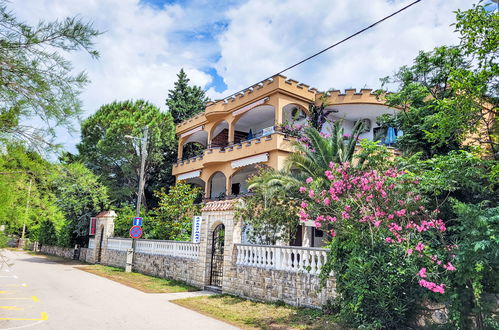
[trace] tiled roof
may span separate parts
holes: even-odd
[[[217,201],[207,202],[203,208],[202,211],[222,211],[231,210],[233,209],[235,200],[223,200],[221,201]]]
[[[112,211],[103,211],[99,213],[99,214],[94,217],[98,218],[105,217],[110,217],[117,216],[115,212],[116,211],[110,210]]]

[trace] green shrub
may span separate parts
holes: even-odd
[[[454,210],[457,215],[456,224],[450,228],[455,246],[452,252],[456,254],[455,263],[457,270],[449,276],[451,284],[451,320],[456,328],[465,329],[472,327],[471,317],[473,318],[479,329],[499,329],[499,319],[493,317],[491,310],[495,304],[495,298],[492,305],[487,300],[486,293],[499,293],[499,207],[488,207],[484,204],[480,205],[467,204],[454,201]]]
[[[39,242],[43,245],[56,245],[57,243],[57,233],[54,224],[49,220],[45,220],[41,223],[39,231]]]

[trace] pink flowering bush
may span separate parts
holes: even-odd
[[[446,230],[446,225],[439,217],[439,210],[427,210],[425,200],[418,192],[419,182],[408,176],[403,172],[392,169],[382,171],[353,168],[347,163],[340,165],[331,163],[329,169],[323,173],[326,180],[307,179],[299,190],[304,198],[299,212],[300,221],[313,220],[316,227],[328,232],[332,238],[328,265],[323,270],[323,277],[327,277],[330,271],[336,271],[337,289],[340,294],[340,313],[350,313],[349,322],[364,324],[368,316],[372,317],[373,324],[385,327],[407,318],[407,314],[414,310],[417,296],[428,294],[444,294],[446,287],[444,280],[448,273],[457,270],[452,263],[452,249],[447,248],[443,241],[443,234]],[[386,302],[384,306],[392,312],[392,316],[380,319],[380,299]],[[363,321],[355,320],[361,313]],[[371,311],[371,305],[377,306]]]

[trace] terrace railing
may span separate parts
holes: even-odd
[[[318,275],[327,258],[327,250],[318,248],[291,247],[283,246],[257,245],[241,244],[236,244],[237,254],[236,265],[249,266],[262,268],[295,272],[307,272],[314,275]]]

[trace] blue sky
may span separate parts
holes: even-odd
[[[95,112],[102,105],[116,100],[146,99],[167,111],[164,102],[168,89],[172,88],[180,68],[184,68],[192,82],[203,87],[211,99],[218,99],[251,85],[328,46],[411,2],[407,0],[232,0],[226,1],[208,0],[165,1],[159,0],[12,0],[9,6],[18,16],[31,23],[76,15],[93,22],[98,29],[106,32],[96,40],[96,46],[102,55],[98,61],[83,53],[71,54],[67,58],[74,63],[75,71],[86,71],[92,81],[82,94],[85,117]],[[423,0],[410,9],[369,31],[285,74],[287,76],[319,89],[379,87],[379,78],[390,75],[402,65],[409,64],[420,50],[430,50],[439,45],[458,43],[458,39],[451,26],[454,20],[453,10],[470,8],[472,2],[468,0]],[[71,135],[64,133],[60,138],[71,151],[79,139],[79,133]]]

